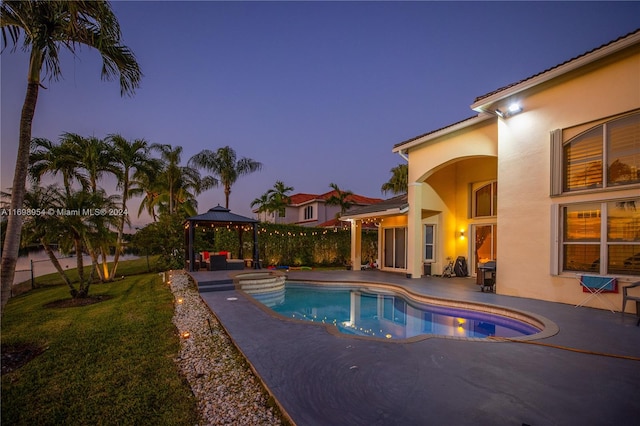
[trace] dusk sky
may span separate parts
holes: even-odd
[[[248,157],[263,163],[263,171],[240,178],[232,188],[230,207],[234,213],[252,216],[250,204],[280,180],[298,192],[323,194],[332,182],[363,196],[387,198],[379,189],[391,176],[389,169],[405,161],[391,150],[394,144],[475,115],[470,106],[474,98],[547,69],[637,29],[640,25],[640,2],[182,2],[142,1],[112,3],[123,32],[123,43],[133,50],[145,76],[134,97],[121,99],[118,83],[100,81],[101,60],[96,52],[84,47],[75,58],[64,52],[61,63],[62,80],[42,82],[32,135],[57,141],[63,131],[98,137],[117,132],[127,138],[184,147],[182,164],[201,150],[230,145],[240,157]],[[20,113],[25,95],[28,55],[6,49],[1,56],[1,190],[11,187],[15,163]],[[200,214],[224,201],[223,190],[220,186],[198,196]],[[149,217],[136,218],[139,200],[132,201],[131,220],[138,225],[149,221]]]

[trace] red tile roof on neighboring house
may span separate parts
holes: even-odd
[[[325,201],[334,195],[337,195],[337,191],[333,190],[323,194],[314,194],[302,193],[294,194],[290,196],[290,205],[301,205],[309,202],[316,201]],[[373,198],[362,196],[357,194],[353,194],[347,197],[347,201],[355,204],[364,205],[374,204],[382,201],[382,199],[377,198]]]

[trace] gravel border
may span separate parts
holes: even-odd
[[[254,374],[243,357],[238,351],[218,321],[203,301],[188,275],[180,271],[167,272],[169,285],[174,296],[175,311],[173,321],[181,337],[181,349],[175,361],[186,378],[198,403],[198,410],[202,420],[202,425],[245,425],[249,426],[270,425],[283,425],[280,415],[269,402],[269,397],[258,378]],[[188,337],[183,333],[188,332]]]

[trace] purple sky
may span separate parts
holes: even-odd
[[[404,161],[390,150],[396,143],[474,115],[468,106],[479,96],[542,71],[639,28],[640,2],[173,2],[143,1],[112,3],[122,28],[124,43],[134,51],[145,75],[134,98],[120,98],[118,83],[100,81],[100,56],[85,47],[75,58],[62,54],[62,80],[42,82],[48,89],[40,91],[32,135],[56,140],[64,132],[101,137],[117,132],[129,139],[144,138],[150,142],[184,146],[183,165],[198,151],[230,145],[239,154],[264,163],[263,171],[241,178],[232,189],[230,207],[235,213],[251,216],[250,203],[280,180],[297,192],[325,193],[331,182],[361,195],[384,198],[379,187],[391,177],[389,170]],[[5,50],[1,56],[1,189],[11,187],[17,146],[19,118],[26,87],[27,54]],[[221,186],[198,196],[200,213],[225,201]],[[148,217],[136,218],[137,200],[132,203],[134,225],[148,222]]]

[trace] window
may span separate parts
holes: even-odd
[[[484,185],[475,189],[473,193],[473,217],[488,217],[497,215],[497,182],[494,182]]]
[[[435,225],[431,224],[425,224],[424,227],[424,262],[434,262],[435,260],[434,248],[435,236]]]
[[[590,129],[565,142],[562,147],[562,192],[568,192],[589,189],[598,189],[640,183],[640,111],[629,115],[606,122]],[[552,145],[558,146],[558,132],[553,132],[552,137]],[[557,195],[557,190],[551,192]]]
[[[562,270],[567,271],[590,272],[601,274],[632,275],[640,275],[640,209],[640,198],[569,205],[562,207]]]
[[[383,318],[392,322],[400,324],[406,324],[406,317],[407,305],[405,301],[400,298],[398,298],[391,296],[383,296]]]
[[[313,206],[306,206],[304,210],[304,220],[313,219]]]

